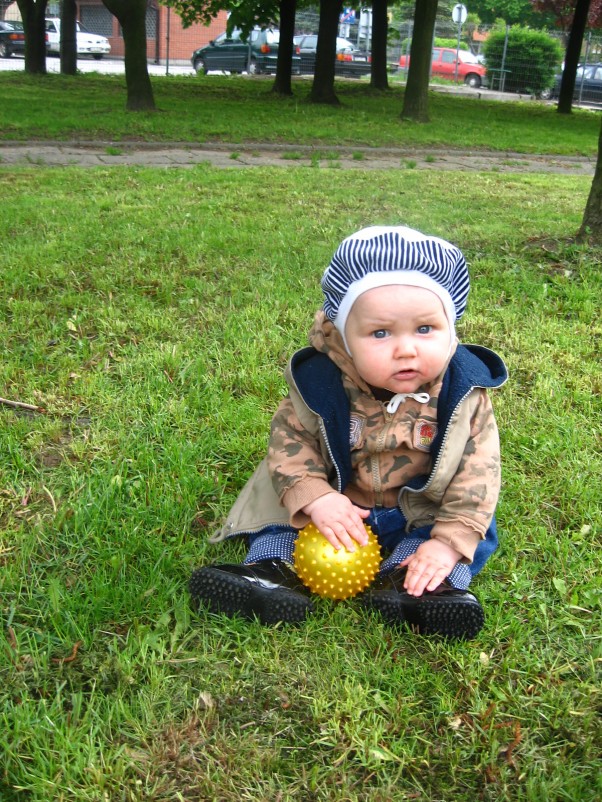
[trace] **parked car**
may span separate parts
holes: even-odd
[[[575,85],[573,95],[574,100],[583,100],[593,102],[602,102],[602,63],[585,63],[578,66],[576,73]],[[545,99],[557,99],[559,95],[562,78],[562,74],[555,75],[554,85],[549,89],[545,90],[541,93],[541,97]]]
[[[0,20],[0,58],[9,58],[14,54],[24,54],[25,48],[25,36],[22,23],[18,22]]]
[[[249,74],[276,73],[280,32],[272,27],[264,30],[257,28],[252,30],[247,40],[242,39],[242,32],[236,28],[229,34],[225,32],[209,42],[209,44],[194,51],[191,57],[192,64],[196,72],[223,71],[234,73],[248,72]],[[300,74],[301,60],[298,54],[294,53],[292,59],[292,73]]]
[[[457,64],[457,79],[467,85],[476,88],[486,83],[486,67],[468,50],[457,50],[453,48],[435,47],[432,52],[431,75],[455,80]],[[405,69],[409,64],[409,56],[402,55],[399,60],[399,67]]]
[[[348,40],[337,36],[336,42],[335,75],[358,77],[371,73],[371,54],[361,50]],[[314,74],[315,68],[318,36],[313,34],[295,36],[293,42],[299,49],[299,54],[301,58],[301,73],[306,74]]]
[[[111,49],[109,41],[106,37],[89,32],[79,21],[76,21],[76,30],[77,52],[78,56],[90,55],[95,59],[100,60],[105,55],[109,54]],[[60,18],[46,18],[47,50],[47,54],[60,54],[60,28],[61,22]]]

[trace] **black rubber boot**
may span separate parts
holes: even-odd
[[[195,606],[202,604],[214,613],[223,613],[229,616],[239,615],[248,619],[255,617],[263,624],[269,625],[281,622],[290,623],[301,623],[314,609],[308,596],[309,592],[291,568],[281,560],[264,560],[251,565],[225,564],[204,567],[194,571],[189,582],[189,589]]]
[[[433,592],[425,592],[419,597],[412,596],[405,591],[403,585],[406,572],[406,568],[399,568],[389,574],[378,578],[372,586],[359,597],[363,607],[375,610],[390,624],[408,623],[417,633],[425,635],[440,635],[444,637],[469,640],[475,637],[482,628],[485,618],[482,606],[473,594],[442,585]]]

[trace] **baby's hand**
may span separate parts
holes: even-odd
[[[338,550],[343,547],[352,552],[356,550],[356,542],[362,546],[367,545],[368,537],[363,522],[370,514],[369,510],[355,506],[350,499],[338,492],[333,492],[320,497],[304,507],[303,512],[309,516],[314,524],[334,548]]]
[[[399,565],[408,567],[404,583],[404,587],[408,594],[419,597],[425,590],[433,591],[444,581],[458,561],[462,559],[462,555],[446,543],[432,538],[420,545],[414,554],[410,556]]]

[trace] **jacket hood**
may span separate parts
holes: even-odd
[[[314,322],[309,333],[309,342],[318,352],[326,354],[337,366],[340,370],[364,391],[370,392],[370,389],[356,370],[354,362],[346,349],[341,335],[332,322],[326,318],[324,311],[320,309],[315,315]]]

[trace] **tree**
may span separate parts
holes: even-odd
[[[25,35],[25,72],[32,74],[46,74],[45,18],[46,14],[47,0],[17,0],[23,23]]]
[[[335,105],[339,102],[334,90],[336,47],[336,40],[340,16],[342,11],[342,0],[320,0],[320,10],[315,70],[310,97],[311,101],[317,103],[327,103]]]
[[[401,117],[418,122],[428,122],[428,90],[432,51],[432,44],[438,4],[438,0],[416,0],[414,20],[414,29],[410,52],[410,62]]]
[[[155,110],[154,97],[147,64],[146,18],[147,0],[103,0],[104,5],[119,20],[123,33],[125,56],[125,71],[127,90],[127,96],[126,109],[132,111],[142,111]]]
[[[531,0],[534,9],[542,14],[554,25],[563,31],[570,31],[575,13],[575,2],[566,0]],[[589,11],[587,18],[587,27],[594,29],[602,27],[602,0],[591,0]]]
[[[293,41],[297,0],[280,0],[279,7],[279,14],[280,36],[277,59],[276,74],[272,90],[279,95],[292,96],[292,69]]]
[[[61,0],[60,13],[61,20],[60,33],[60,66],[62,74],[76,75],[77,70],[77,44],[76,21],[77,11],[76,0]]]
[[[584,214],[581,227],[578,233],[578,239],[598,246],[602,246],[602,126],[598,142],[598,152],[596,168]]]
[[[545,15],[534,9],[532,0],[472,0],[465,4],[470,12],[477,14],[484,24],[493,24],[498,19],[503,19],[507,25],[518,25],[536,28],[545,28],[550,24],[550,20]]]
[[[387,12],[387,0],[372,0],[372,42],[371,87],[375,89],[382,90],[388,89],[387,54],[388,17]]]
[[[562,75],[557,112],[563,114],[570,114],[572,110],[572,104],[576,78],[576,73],[580,57],[581,48],[589,11],[590,0],[577,0],[565,55],[565,63]]]

